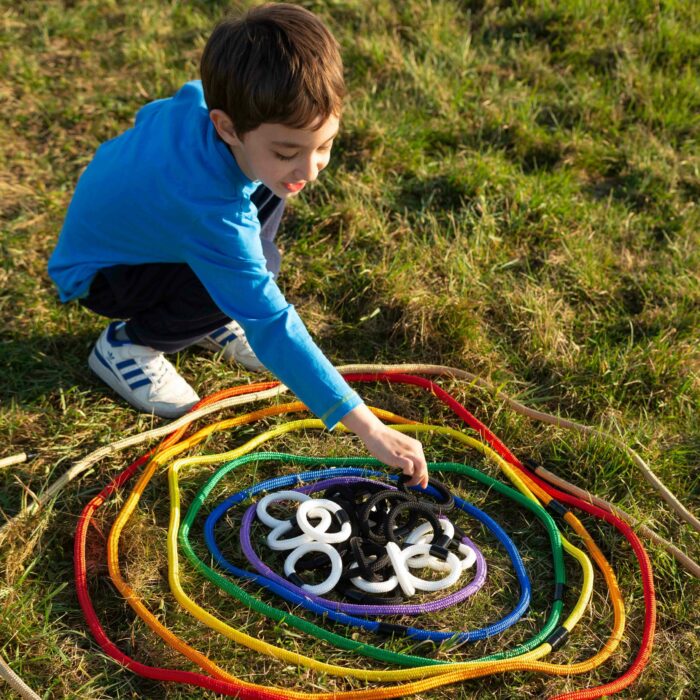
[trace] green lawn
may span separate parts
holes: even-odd
[[[700,513],[700,7],[693,0],[621,2],[328,0],[302,3],[325,17],[343,46],[349,96],[333,158],[320,180],[289,207],[281,235],[285,258],[280,284],[330,358],[337,363],[440,363],[477,373],[530,406],[610,431],[635,448],[693,513]],[[129,409],[87,371],[86,358],[105,321],[74,305],[60,306],[45,269],[76,181],[99,144],[129,127],[138,108],[197,77],[198,58],[209,31],[230,4],[216,0],[48,0],[0,1],[0,416],[1,458],[24,450],[31,458],[23,465],[0,469],[0,523],[16,514],[73,463],[100,446],[160,424]],[[109,660],[92,639],[79,607],[72,578],[72,543],[77,516],[90,497],[141,452],[135,449],[96,465],[45,509],[0,539],[0,653],[34,690],[46,698],[212,698],[214,694],[142,680]],[[502,401],[463,382],[442,382],[519,455],[543,461],[549,469],[621,506],[698,560],[700,537],[674,516],[624,455],[607,444],[527,420],[504,408]],[[168,494],[164,473],[158,473],[123,536],[128,580],[170,626],[228,670],[246,679],[312,692],[365,686],[295,668],[236,646],[203,627],[175,605],[164,576]],[[648,669],[621,698],[696,698],[700,692],[700,584],[659,547],[648,544],[658,596],[658,635]],[[628,545],[614,530],[590,518],[582,518],[614,567],[625,599],[628,624],[620,650],[595,672],[566,679],[516,672],[427,692],[423,698],[533,698],[607,682],[624,672],[638,649],[644,617],[638,567]],[[522,624],[487,642],[450,650],[393,641],[393,649],[461,661],[515,645],[538,630],[550,601],[550,566],[543,532],[530,515],[512,507],[494,493],[447,475],[446,482],[500,519],[521,549],[536,587],[531,611]],[[118,506],[110,502],[91,538],[91,591],[108,632],[121,648],[150,664],[192,669],[149,632],[108,583],[99,531],[106,535]],[[260,638],[335,664],[381,667],[251,614],[183,567],[187,589],[228,621]],[[513,575],[502,552],[483,539],[491,568],[486,590],[469,604],[421,622],[440,629],[467,629],[498,618],[514,603]],[[605,641],[611,620],[608,593],[598,576],[591,609],[566,645],[550,658],[559,664],[587,658]],[[411,418],[461,427],[452,414],[415,389],[366,385],[360,391],[370,402]],[[189,349],[177,357],[178,367],[202,395],[255,378]],[[362,454],[355,439],[311,432],[275,440],[269,448],[307,454]],[[474,453],[435,436],[424,441],[429,459],[467,462],[497,473]],[[240,444],[260,430],[257,426],[215,436],[199,451],[212,454]],[[213,470],[206,466],[187,473],[183,486],[185,506]],[[252,483],[250,471],[227,481],[217,496]],[[581,575],[568,563],[571,584],[566,603],[573,603]],[[257,476],[275,473],[263,464]],[[0,697],[15,697],[0,684]]]

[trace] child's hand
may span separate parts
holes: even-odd
[[[406,483],[410,486],[418,485],[426,489],[428,482],[427,466],[421,443],[412,437],[396,431],[383,424],[366,406],[362,405],[349,412],[342,420],[343,424],[350,430],[356,433],[363,441],[369,452],[376,458],[389,466],[401,469],[403,473],[412,478]]]
[[[381,430],[372,431],[367,437],[362,438],[369,452],[377,459],[392,467],[398,467],[407,475],[412,477],[406,484],[410,486],[418,485],[426,489],[428,482],[428,475],[426,462],[421,443],[415,439],[381,424]]]

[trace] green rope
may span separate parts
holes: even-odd
[[[179,541],[187,558],[204,577],[255,611],[278,622],[284,622],[297,629],[317,638],[333,644],[337,647],[388,663],[409,666],[441,665],[447,662],[395,652],[357,641],[323,628],[293,614],[271,606],[251,595],[204,563],[195,553],[190,543],[189,534],[193,522],[214,488],[231,471],[250,462],[275,461],[314,466],[325,465],[382,468],[384,464],[374,459],[362,457],[320,458],[272,452],[260,452],[242,456],[224,465],[208,480],[195,496],[181,525],[179,532]],[[526,497],[514,489],[469,466],[446,462],[428,464],[429,471],[454,472],[471,478],[513,500],[529,510],[540,520],[548,534],[552,551],[555,585],[559,586],[565,584],[565,571],[560,532],[554,520],[540,504]],[[528,641],[512,649],[483,657],[476,661],[492,661],[510,658],[527,652],[541,644],[558,625],[563,609],[563,601],[555,600],[543,629]]]

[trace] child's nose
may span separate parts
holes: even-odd
[[[315,180],[323,166],[314,159],[309,159],[302,164],[295,172],[295,176],[304,181],[311,182]]]

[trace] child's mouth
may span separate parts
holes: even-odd
[[[283,182],[282,184],[286,190],[292,193],[295,193],[301,190],[305,186],[306,182],[295,183],[291,183]]]

